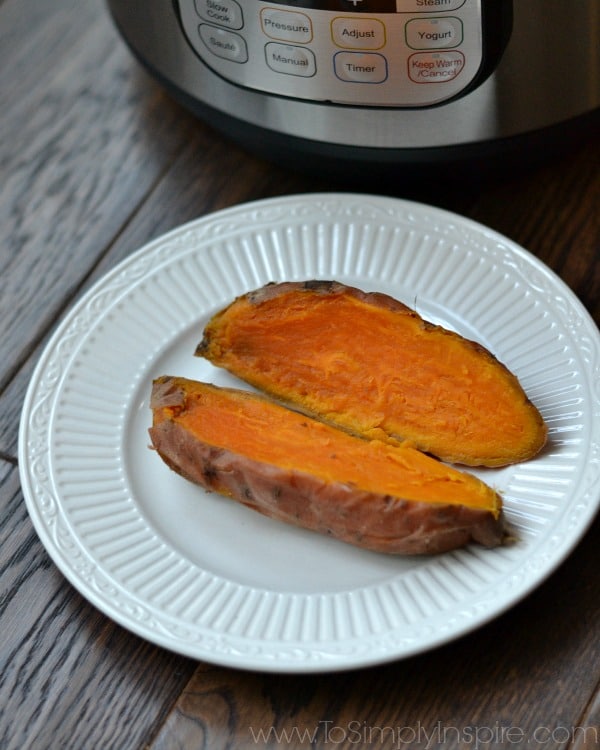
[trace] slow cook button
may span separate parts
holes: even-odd
[[[377,53],[339,52],[334,55],[334,68],[336,76],[340,79],[347,82],[364,83],[381,83],[385,81],[388,75],[386,58],[382,55]]]
[[[243,13],[240,5],[234,0],[195,0],[196,11],[201,18],[215,24],[233,29],[241,29],[243,26]]]
[[[238,34],[206,24],[201,24],[198,29],[200,37],[208,49],[217,56],[238,63],[245,63],[248,59],[248,54],[245,40]]]
[[[385,27],[382,22],[377,19],[361,19],[345,17],[339,17],[332,20],[331,25],[332,38],[336,46],[351,49],[380,49],[386,44]]]
[[[406,41],[409,47],[416,49],[440,49],[461,46],[463,39],[463,29],[461,20],[452,16],[442,18],[425,18],[413,19],[406,24]]]
[[[299,43],[308,43],[312,41],[313,33],[311,19],[303,13],[284,11],[272,8],[264,8],[261,12],[260,18],[263,32],[269,37],[283,41]]]
[[[415,53],[408,58],[408,75],[411,80],[418,83],[429,84],[442,83],[447,82],[457,77],[464,68],[465,58],[461,52],[455,51],[448,51],[446,52],[439,52]]]
[[[273,71],[284,74],[305,77],[311,77],[315,75],[316,71],[316,60],[312,51],[306,48],[270,42],[266,44],[265,49],[266,63]]]

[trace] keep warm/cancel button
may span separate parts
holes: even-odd
[[[444,52],[416,53],[412,55],[408,58],[408,75],[411,80],[418,83],[441,83],[449,81],[457,77],[463,69],[465,64],[465,56],[460,52],[452,50]]]

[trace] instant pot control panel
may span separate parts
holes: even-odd
[[[504,40],[499,38],[507,26],[506,19],[498,17],[499,9],[510,5],[506,0],[410,0],[281,0],[274,2],[255,0],[177,0],[183,31],[194,51],[210,69],[232,83],[267,93],[306,100],[368,106],[425,107],[448,101],[468,91],[496,65]]]

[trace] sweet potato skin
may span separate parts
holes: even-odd
[[[546,443],[547,429],[539,412],[528,398],[514,374],[482,345],[429,322],[398,300],[380,292],[368,292],[333,281],[314,281],[271,283],[239,297],[210,320],[195,353],[224,368],[266,393],[317,418],[327,420],[366,438],[410,439],[419,448],[449,463],[496,467],[527,460],[536,455]],[[443,348],[439,360],[443,361],[447,346],[464,353],[465,361],[455,359],[454,365],[436,376],[428,365],[421,374],[421,380],[405,389],[401,363],[394,372],[387,363],[399,357],[404,343],[391,350],[386,339],[380,339],[372,346],[367,336],[355,346],[350,340],[331,337],[333,343],[320,341],[309,366],[315,371],[321,366],[321,379],[316,380],[301,360],[311,357],[310,333],[303,341],[296,339],[282,358],[282,365],[277,363],[281,350],[271,360],[264,341],[268,339],[270,326],[277,326],[277,341],[282,342],[291,329],[283,330],[287,309],[293,308],[297,320],[303,296],[310,316],[311,297],[316,306],[326,299],[333,315],[339,300],[355,300],[363,309],[355,315],[377,315],[377,310],[393,314],[398,320],[411,321],[411,329],[417,332],[424,349],[435,339]],[[469,369],[476,361],[502,385],[502,401],[482,396],[477,407],[468,386]],[[360,371],[367,351],[371,352],[369,379],[364,379],[352,402],[341,403],[345,393],[353,392],[353,385],[347,373]],[[260,329],[255,321],[250,334],[237,329],[238,311],[241,318],[255,314],[265,328]],[[513,402],[502,416],[487,414],[488,404],[509,404],[509,398]],[[462,408],[451,407],[446,418],[444,404],[453,404],[459,393],[448,388],[462,389]],[[490,445],[483,445],[474,435],[486,424]],[[328,359],[322,357],[323,346],[331,346]],[[338,368],[334,358],[339,355],[344,358]],[[403,369],[410,373],[418,371],[411,367]],[[288,369],[277,374],[280,365]],[[342,319],[332,319],[332,327]]]
[[[201,441],[162,411],[164,407],[184,407],[186,395],[175,379],[164,377],[154,382],[151,405],[156,418],[149,432],[153,447],[169,467],[188,480],[206,489],[228,497],[271,518],[324,534],[365,549],[392,554],[415,555],[441,553],[475,542],[491,548],[501,544],[504,537],[502,518],[495,518],[491,512],[458,505],[417,502],[359,490],[341,482],[327,482],[300,470],[291,470],[257,461]]]

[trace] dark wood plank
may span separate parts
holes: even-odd
[[[2,246],[2,290],[0,296],[0,389],[5,385],[68,300],[157,181],[187,137],[192,121],[178,108],[165,106],[166,97],[136,66],[114,30],[103,4],[88,0],[44,4],[31,0],[8,0],[0,6],[0,25],[4,28],[0,88],[7,97],[0,122],[0,172],[5,176],[0,183],[0,219],[4,240]]]
[[[490,185],[478,196],[469,212],[470,216],[509,237],[537,256],[562,278],[581,300],[596,322],[600,326],[600,196],[600,138],[585,140],[560,159],[549,158],[547,164],[532,172],[519,175],[495,185]]]
[[[275,168],[246,154],[233,144],[228,143],[209,128],[195,121],[187,132],[179,154],[172,156],[169,166],[141,205],[128,206],[136,215],[123,226],[107,217],[107,232],[115,232],[115,238],[88,238],[90,255],[96,256],[91,267],[79,265],[71,278],[61,278],[54,268],[57,306],[75,301],[112,267],[145,244],[180,224],[234,204],[289,192],[302,192],[320,188],[320,184]],[[0,393],[0,454],[9,459],[16,459],[18,426],[24,395],[35,364],[56,324],[55,315],[60,322],[61,315],[54,312],[42,318],[42,300],[24,300],[28,316],[40,315],[36,320],[36,331],[39,341],[32,337],[30,346],[38,345],[30,352],[26,340],[22,340],[17,331],[28,331],[29,320],[12,321],[5,334],[9,339],[4,346],[18,347],[24,359]],[[166,99],[161,101],[166,122],[174,122],[180,115],[187,117],[180,107]],[[56,236],[47,239],[51,253],[59,252]],[[151,117],[141,128],[153,129],[153,121]],[[155,147],[147,143],[148,151],[162,150],[162,144]],[[113,199],[118,200],[121,190],[119,186]],[[105,254],[101,251],[107,242],[109,247]],[[24,261],[20,267],[25,274]]]
[[[15,467],[0,461],[0,583],[2,594],[0,601],[0,746],[5,750],[46,750],[94,748],[141,748],[147,737],[152,736],[196,667],[194,662],[154,647],[114,624],[80,596],[65,580],[49,558],[32,528],[23,500]]]

